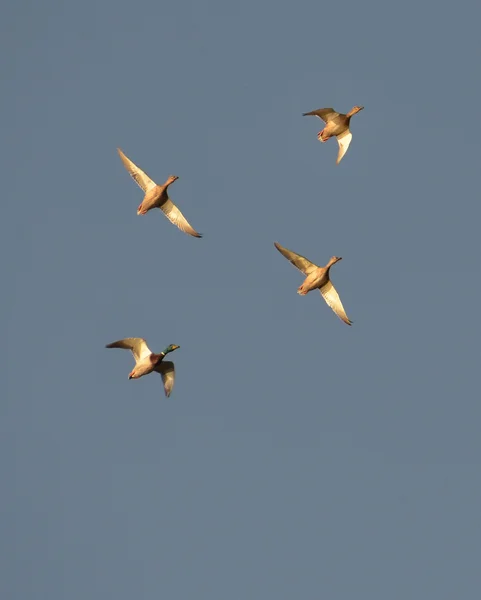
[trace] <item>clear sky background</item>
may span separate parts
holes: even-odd
[[[2,279],[1,309],[5,322],[0,434],[1,501],[0,598],[7,600],[195,599],[200,600],[472,600],[481,587],[481,402],[479,393],[481,272],[480,233],[480,2],[301,2],[195,0],[119,2],[8,1],[1,19],[2,218],[0,224]],[[115,154],[118,145],[159,184],[171,173],[181,176],[171,189],[172,198],[203,237],[200,241],[181,233],[156,211],[139,218],[135,211],[143,196]],[[354,326],[343,325],[315,291],[304,298],[295,294],[303,276],[274,249],[274,240],[322,265],[334,254],[344,257],[330,273]],[[177,379],[171,399],[165,399],[158,375],[127,381],[134,361],[128,352],[104,349],[105,344],[126,336],[144,336],[155,352],[174,342]],[[355,103],[366,108],[352,119],[353,142],[340,165],[336,167],[337,143],[316,141],[323,122],[301,114],[327,105],[346,113]]]

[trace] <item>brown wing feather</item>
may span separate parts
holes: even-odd
[[[348,318],[338,294],[331,281],[329,281],[319,290],[322,296],[328,305],[342,321],[349,325],[352,325],[352,321]]]
[[[117,348],[126,349],[131,351],[136,361],[138,361],[143,358],[151,354],[151,351],[147,345],[146,340],[142,338],[125,338],[106,345],[106,348]]]
[[[305,275],[309,275],[314,269],[318,268],[318,266],[311,262],[306,258],[298,254],[283,247],[276,242],[274,244],[277,250],[288,260]]]
[[[117,148],[118,153],[122,161],[124,166],[128,172],[134,180],[144,192],[146,192],[156,186],[155,182],[143,171],[124,154],[120,148]]]
[[[335,118],[340,115],[332,108],[321,108],[307,113],[303,113],[303,116],[316,116],[323,120],[326,123],[331,120]]]
[[[188,222],[185,218],[182,213],[174,204],[169,198],[166,202],[161,205],[161,209],[169,220],[182,231],[190,235],[198,238],[202,237]]]
[[[174,363],[170,361],[163,361],[153,369],[161,375],[164,387],[164,390],[166,397],[169,397],[171,393],[174,386],[175,378],[175,370]]]

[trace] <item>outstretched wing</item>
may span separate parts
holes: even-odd
[[[125,338],[106,345],[106,348],[116,348],[127,349],[131,351],[136,361],[137,362],[150,355],[151,351],[147,345],[146,340],[142,338]]]
[[[323,120],[326,123],[331,120],[339,116],[339,113],[332,108],[321,108],[307,113],[303,113],[303,116],[316,116]]]
[[[337,136],[337,140],[339,145],[339,151],[337,159],[336,164],[339,164],[344,155],[347,151],[352,139],[352,135],[349,129],[343,133]]]
[[[161,375],[164,387],[164,390],[166,397],[169,397],[172,391],[174,385],[175,377],[175,370],[174,363],[170,361],[163,361],[153,369]]]
[[[134,180],[145,193],[156,186],[156,183],[150,179],[148,175],[143,171],[124,154],[120,148],[117,148],[117,150],[125,168]]]
[[[331,281],[329,281],[319,290],[322,296],[328,305],[342,321],[349,325],[352,325],[352,321],[348,318],[340,299],[338,294]]]
[[[288,260],[303,273],[306,275],[308,275],[314,270],[319,267],[311,262],[306,258],[298,254],[283,247],[276,242],[274,244],[278,251]]]
[[[182,231],[190,235],[198,238],[202,237],[188,222],[181,212],[169,198],[169,199],[160,206],[161,209],[169,220]]]

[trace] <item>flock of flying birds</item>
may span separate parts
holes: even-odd
[[[203,237],[189,223],[177,206],[173,203],[168,194],[168,187],[177,180],[177,176],[171,174],[162,186],[157,184],[118,148],[119,155],[126,169],[145,194],[137,210],[137,215],[144,215],[153,208],[159,208],[169,220],[183,232],[197,238]],[[302,256],[282,246],[276,242],[275,246],[280,253],[305,275],[305,279],[298,289],[298,294],[305,295],[312,290],[319,289],[322,296],[328,305],[341,320],[348,325],[352,324],[345,311],[338,294],[330,279],[330,268],[343,258],[333,256],[324,267],[320,267]],[[164,360],[165,356],[180,347],[172,343],[160,353],[152,353],[144,338],[125,338],[109,344],[106,348],[118,348],[131,350],[135,360],[135,366],[129,375],[129,379],[137,379],[154,371],[161,375],[164,387],[165,395],[169,397],[173,389],[175,378],[174,362]],[[325,126],[318,134],[318,141],[325,142],[336,136],[339,148],[336,164],[339,164],[349,147],[352,137],[349,126],[351,117],[365,107],[355,106],[346,114],[338,113],[332,108],[323,108],[302,114],[305,116],[317,116],[325,122]]]

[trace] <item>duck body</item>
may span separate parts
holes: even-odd
[[[165,354],[162,352],[158,354],[152,353],[137,362],[134,368],[129,375],[129,379],[136,379],[151,373],[159,368],[160,364],[163,360],[165,358]]]
[[[170,222],[180,230],[187,234],[197,238],[203,237],[189,223],[180,210],[172,201],[168,194],[168,189],[170,185],[180,178],[175,175],[170,175],[163,185],[156,184],[145,172],[126,156],[119,147],[117,151],[126,170],[144,193],[143,200],[137,209],[137,215],[144,215],[154,208],[159,208],[164,214]]]
[[[318,133],[318,138],[321,142],[325,142],[331,137],[340,135],[348,130],[350,118],[348,118],[344,115],[338,115],[340,116],[327,123],[323,130]]]
[[[339,113],[332,108],[322,108],[307,113],[303,113],[303,116],[316,116],[325,122],[326,126],[319,132],[317,137],[320,142],[326,142],[332,137],[336,137],[339,145],[339,151],[336,165],[341,161],[349,146],[352,139],[352,135],[350,131],[350,120],[353,115],[361,111],[365,107],[359,106],[354,106],[347,114]]]
[[[106,348],[118,348],[130,350],[134,356],[135,362],[135,366],[129,374],[129,379],[137,379],[149,374],[154,371],[160,374],[163,382],[165,394],[169,398],[173,388],[175,379],[175,369],[173,361],[164,361],[165,356],[169,353],[179,348],[181,346],[171,344],[162,353],[153,353],[149,348],[144,338],[125,338],[106,345]]]
[[[298,295],[305,295],[313,290],[322,288],[329,280],[329,271],[330,267],[318,267],[310,273],[305,279],[303,283],[299,287],[297,291]]]
[[[330,267],[343,259],[333,255],[325,267],[321,267],[313,263],[305,257],[294,252],[286,248],[275,242],[274,244],[277,250],[292,264],[306,276],[302,284],[298,287],[297,292],[300,295],[306,295],[317,288],[327,304],[340,319],[346,324],[351,325],[352,321],[348,318],[339,296],[330,279]]]
[[[155,208],[158,208],[162,210],[162,206],[166,204],[169,200],[167,189],[172,183],[179,178],[176,176],[170,176],[166,182],[162,185],[156,185],[152,188],[147,190],[142,201],[137,210],[137,215],[144,215],[149,211]]]

